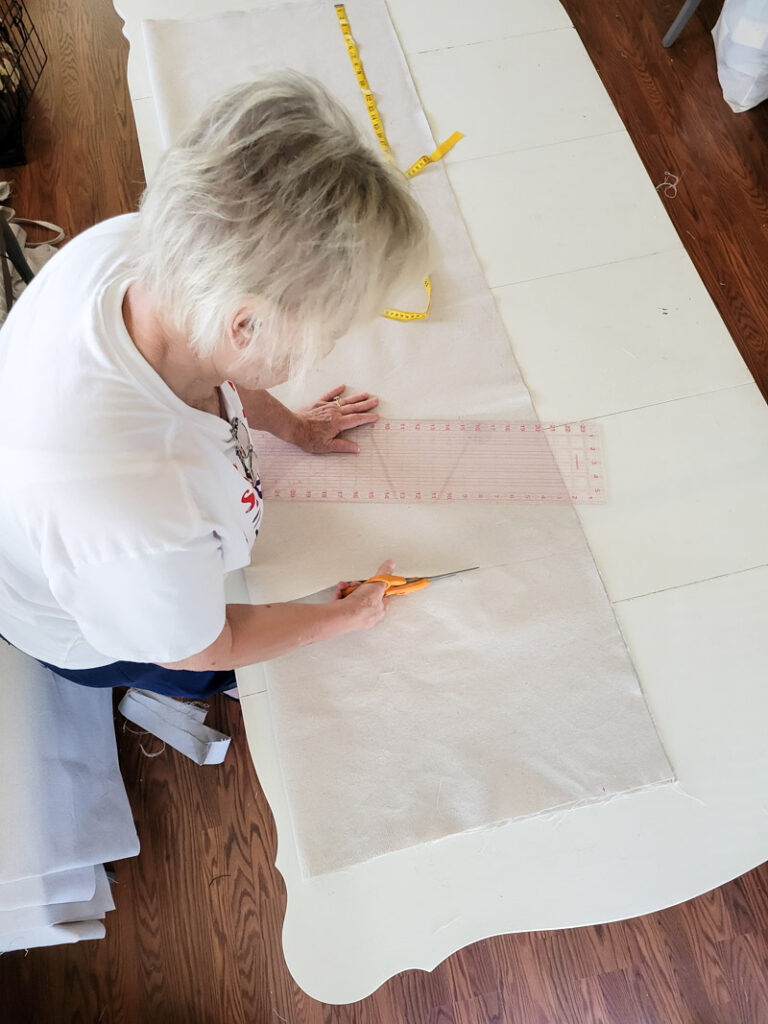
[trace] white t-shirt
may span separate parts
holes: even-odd
[[[73,240],[44,267],[13,308],[0,333],[0,633],[21,650],[59,667],[88,668],[116,661],[171,662],[196,654],[217,638],[225,622],[224,574],[247,564],[262,516],[261,487],[251,487],[237,458],[230,425],[224,419],[190,407],[176,396],[136,349],[123,322],[122,302],[130,280],[125,257],[137,215],[126,215],[101,223]],[[246,419],[235,387],[227,381],[221,388],[228,416]]]

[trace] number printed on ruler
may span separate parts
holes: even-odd
[[[375,425],[358,429],[351,435],[360,446],[360,454],[310,455],[265,433],[253,432],[265,500],[290,501],[383,503],[478,502],[521,502],[547,504],[604,504],[606,499],[599,430],[593,423],[550,424],[533,422],[379,420]]]

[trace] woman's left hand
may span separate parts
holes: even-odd
[[[340,432],[377,421],[379,415],[371,411],[378,405],[378,398],[365,393],[342,397],[346,386],[341,384],[324,395],[310,407],[299,411],[295,414],[299,422],[295,444],[307,452],[318,453],[359,453],[359,447],[355,442],[339,436]]]

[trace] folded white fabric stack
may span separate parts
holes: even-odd
[[[60,678],[0,640],[0,696],[4,733],[0,754],[0,952],[100,938],[105,934],[101,920],[114,906],[103,864],[138,854],[139,844],[117,761],[111,690],[87,688]]]

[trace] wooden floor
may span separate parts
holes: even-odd
[[[233,734],[233,745],[224,766],[200,768],[171,751],[150,759],[139,750],[139,737],[117,723],[121,764],[142,844],[141,856],[117,865],[116,912],[108,916],[106,940],[8,955],[0,957],[0,1022],[8,1024],[370,1024],[768,1024],[768,865],[692,902],[641,919],[573,931],[506,936],[475,944],[428,973],[412,971],[391,980],[366,1001],[347,1007],[330,1007],[307,998],[292,981],[283,962],[280,938],[286,891],[273,866],[277,844],[272,819],[252,767],[237,704],[220,697],[212,701],[211,724]],[[735,118],[721,100],[708,36],[718,4],[706,1],[671,54],[658,43],[678,4],[637,0],[566,0],[565,6],[581,33],[655,183],[669,170],[680,178],[677,195],[664,203],[763,392],[768,394],[768,173],[768,105]],[[105,217],[134,208],[143,180],[124,77],[126,50],[109,0],[27,0],[50,56],[28,127],[30,165],[1,173],[16,182],[16,210],[59,222],[72,234]]]

